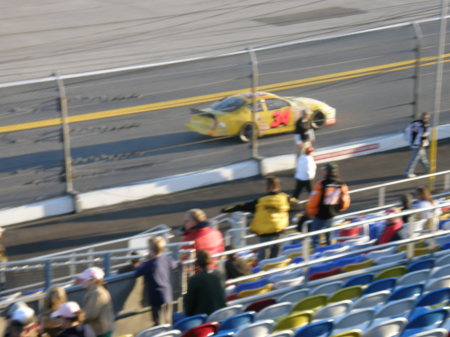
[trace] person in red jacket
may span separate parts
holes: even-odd
[[[185,213],[183,226],[184,230],[182,241],[194,241],[194,249],[197,251],[202,250],[206,250],[212,255],[220,253],[224,251],[224,243],[222,233],[218,229],[211,227],[207,219],[207,217],[204,211],[200,209],[191,209]]]
[[[385,227],[377,242],[377,244],[382,244],[402,239],[401,238],[398,232],[402,229],[403,225],[403,221],[401,217],[396,217],[388,219],[385,222]],[[398,213],[397,212],[397,210],[393,208],[390,208],[386,210],[386,214]]]

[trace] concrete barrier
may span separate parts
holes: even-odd
[[[295,168],[295,154],[289,154],[262,159],[259,163],[255,160],[249,160],[220,168],[200,171],[158,179],[139,182],[131,185],[105,189],[78,194],[73,201],[72,196],[67,196],[7,209],[0,209],[0,226],[6,226],[47,217],[61,215],[101,207],[110,206],[160,195],[164,195],[225,182],[288,170]],[[402,134],[395,134],[386,136],[370,138],[365,140],[337,145],[316,150],[314,157],[317,163],[343,160],[348,158],[386,151],[407,146],[407,143]],[[439,139],[450,138],[450,123],[439,127]]]

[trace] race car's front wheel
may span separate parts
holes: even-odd
[[[322,127],[325,123],[325,116],[323,112],[319,110],[317,110],[313,112],[312,121],[314,128],[318,129],[318,128]]]
[[[255,128],[254,124],[250,123],[245,123],[241,128],[239,132],[239,137],[242,142],[249,142],[252,140],[253,134]]]

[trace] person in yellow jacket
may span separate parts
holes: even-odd
[[[315,231],[328,228],[332,226],[334,216],[350,207],[350,197],[348,191],[348,186],[339,179],[338,174],[338,166],[334,163],[329,163],[324,167],[325,171],[325,176],[323,180],[316,183],[310,195],[306,208],[307,215],[313,219],[310,230]],[[316,248],[319,244],[319,235],[313,237],[313,247]],[[327,245],[331,245],[330,233],[326,233],[326,241]]]
[[[260,243],[262,243],[278,239],[280,235],[289,224],[289,212],[294,205],[298,205],[298,201],[287,194],[281,191],[281,184],[280,179],[274,176],[267,176],[266,183],[267,194],[255,200],[234,206],[222,209],[222,212],[236,212],[234,211],[250,212],[254,214],[253,219],[250,225],[250,230],[258,236]],[[278,255],[280,245],[276,244],[271,246],[260,248],[258,252],[258,260],[275,257]],[[270,248],[270,253],[267,257],[267,252]]]

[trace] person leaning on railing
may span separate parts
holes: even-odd
[[[261,197],[251,201],[222,209],[222,212],[226,213],[238,211],[249,212],[254,213],[253,219],[250,225],[250,230],[258,236],[260,243],[263,243],[278,239],[281,234],[289,224],[289,212],[293,209],[299,209],[298,200],[281,191],[281,184],[280,179],[274,176],[268,176],[266,179],[266,187],[267,193]],[[279,246],[280,245],[276,244],[269,247],[263,247],[258,250],[258,260],[262,260],[269,257],[272,258],[278,256]],[[270,249],[270,253],[267,257],[267,249]]]

